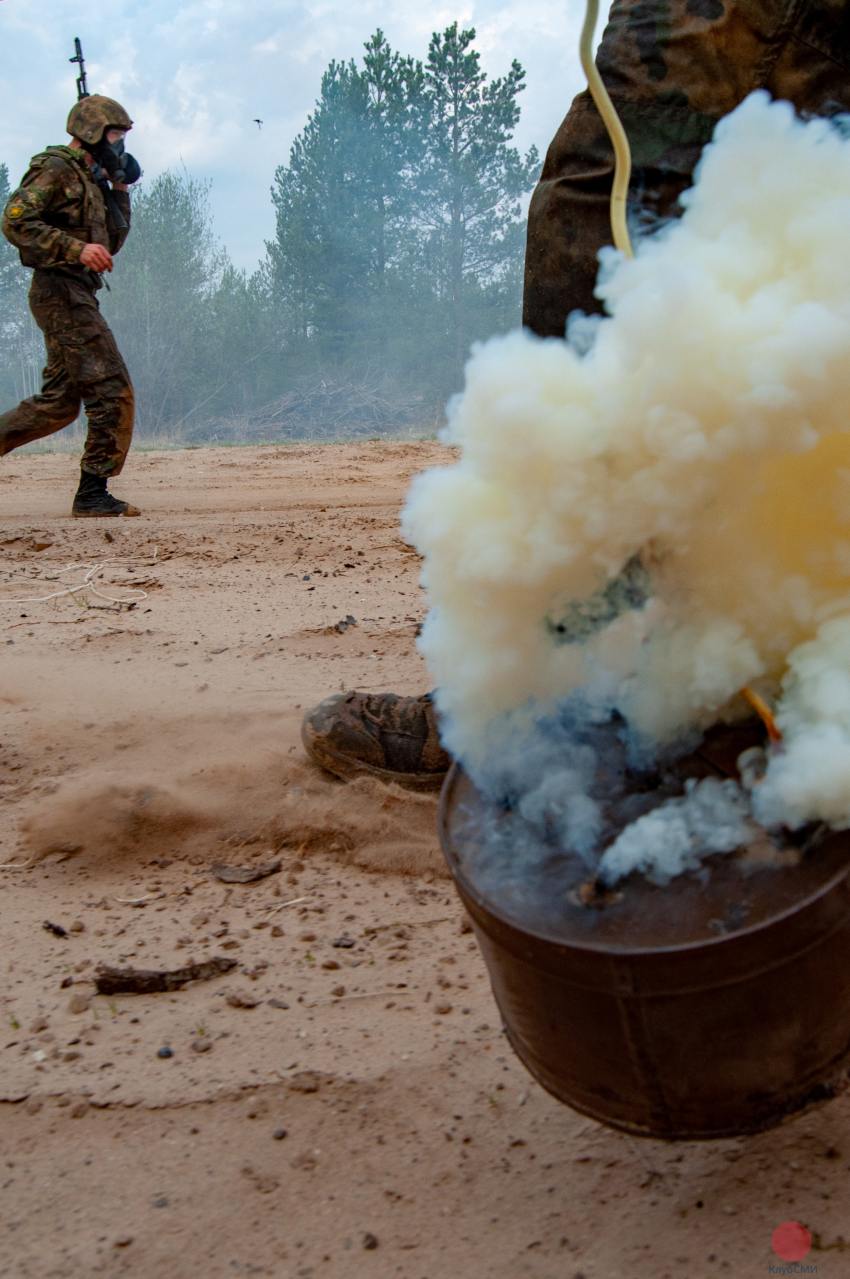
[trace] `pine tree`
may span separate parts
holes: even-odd
[[[373,209],[371,233],[373,271],[379,294],[385,290],[389,270],[402,266],[409,254],[412,219],[417,195],[415,179],[418,164],[425,144],[424,71],[421,64],[392,50],[379,28],[365,45],[362,78],[368,94],[367,167],[361,178],[364,199]]]
[[[369,105],[365,87],[353,64],[333,62],[323,76],[319,102],[291,149],[288,165],[277,169],[271,194],[276,213],[276,237],[267,245],[273,298],[284,320],[287,336],[300,345],[316,339],[327,352],[339,346],[352,327],[364,280],[368,274],[368,256],[364,234],[363,204],[359,199],[359,178],[363,168],[362,146],[366,132],[365,116]]]
[[[506,76],[488,82],[473,44],[475,29],[459,30],[457,22],[431,38],[426,69],[426,95],[429,115],[427,133],[428,143],[419,182],[421,196],[419,216],[428,244],[430,266],[444,310],[449,358],[456,378],[472,337],[481,336],[482,312],[502,309],[499,327],[519,323],[519,265],[522,253],[521,199],[533,186],[540,160],[534,147],[524,157],[509,143],[521,115],[516,97],[524,90],[525,72],[515,59]]]
[[[362,70],[353,62],[332,62],[324,75],[316,107],[291,150],[288,164],[277,169],[272,195],[276,213],[276,237],[267,245],[270,288],[279,307],[287,317],[289,334],[300,346],[310,345],[335,362],[373,358],[399,324],[392,310],[398,274],[411,252],[413,176],[422,145],[424,73],[421,65],[394,52],[379,29],[366,44]]]

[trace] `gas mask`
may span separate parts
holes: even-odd
[[[141,169],[134,157],[125,151],[123,138],[113,143],[108,142],[105,134],[98,143],[87,147],[102,175],[112,181],[130,185],[138,180],[141,175]],[[100,175],[95,173],[96,180],[100,180]]]

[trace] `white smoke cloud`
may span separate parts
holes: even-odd
[[[797,826],[813,818],[850,825],[850,504],[850,254],[850,140],[826,120],[800,122],[790,106],[756,93],[723,122],[702,160],[682,218],[639,244],[633,261],[606,250],[598,290],[610,315],[597,322],[572,323],[567,343],[518,332],[480,347],[469,362],[465,392],[451,406],[447,438],[463,451],[457,464],[427,473],[412,488],[405,514],[406,533],[422,552],[431,610],[421,643],[437,684],[447,743],[484,785],[505,745],[508,722],[528,740],[529,726],[579,688],[620,709],[639,738],[659,746],[743,709],[737,692],[755,679],[782,691],[778,711],[786,742],[753,795],[760,820]],[[613,590],[630,592],[632,563],[645,567],[649,589],[612,622],[604,613]],[[576,614],[563,626],[582,643],[556,642],[567,601],[581,601],[597,622],[580,633]]]
[[[708,779],[688,785],[684,798],[674,799],[636,819],[608,847],[599,862],[598,873],[603,881],[613,883],[635,870],[643,871],[651,881],[663,886],[684,871],[696,869],[705,855],[731,852],[745,844],[755,833],[745,792],[733,780]]]

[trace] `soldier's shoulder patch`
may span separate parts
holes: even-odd
[[[9,219],[16,219],[21,217],[25,211],[24,205],[16,202],[9,205],[6,211],[6,214]]]

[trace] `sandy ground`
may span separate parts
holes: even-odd
[[[429,685],[414,640],[423,611],[416,557],[397,534],[398,507],[411,474],[444,458],[438,444],[375,444],[136,454],[115,490],[145,507],[141,520],[76,522],[66,518],[77,465],[70,455],[6,457],[0,470],[0,623],[4,658],[0,673],[0,862],[31,865],[0,872],[4,898],[0,993],[2,1072],[2,1276],[234,1276],[549,1279],[761,1275],[782,1264],[769,1248],[773,1228],[796,1217],[816,1233],[808,1274],[850,1275],[850,1100],[844,1099],[758,1139],[671,1147],[613,1133],[557,1104],[530,1079],[505,1043],[480,956],[442,866],[435,833],[436,801],[368,784],[339,785],[305,762],[297,736],[302,709],[341,687],[421,692]],[[231,973],[166,994],[94,996],[91,976],[98,963],[171,968],[219,955],[238,961]],[[211,865],[254,866],[278,859],[280,871],[252,885],[219,883]],[[101,594],[139,601],[122,607],[89,591],[41,603],[14,603],[79,583],[91,569]]]

